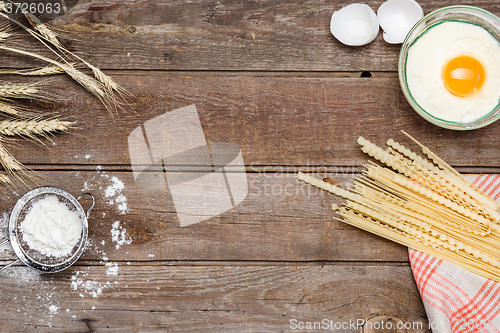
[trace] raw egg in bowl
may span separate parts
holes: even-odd
[[[459,130],[470,130],[486,126],[500,118],[500,18],[487,11],[473,6],[450,6],[435,11],[427,15],[414,25],[408,34],[402,46],[399,58],[399,78],[404,95],[414,110],[425,119],[434,124],[445,128]]]

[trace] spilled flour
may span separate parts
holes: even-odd
[[[95,176],[91,179],[85,182],[82,191],[90,191],[99,189],[103,191],[103,196],[106,201],[109,205],[116,205],[117,212],[121,215],[123,215],[129,212],[128,206],[128,202],[127,198],[123,193],[125,186],[123,182],[119,178],[115,176],[109,176],[106,172],[102,171],[100,167],[97,168],[97,176]]]
[[[85,252],[89,254],[89,258],[96,258],[101,261],[94,266],[73,266],[61,275],[53,275],[41,274],[23,266],[14,266],[2,272],[2,277],[11,284],[17,287],[12,290],[27,290],[27,293],[11,292],[7,291],[2,297],[10,299],[11,307],[4,311],[12,317],[11,311],[33,324],[48,327],[52,327],[55,318],[73,321],[87,318],[85,313],[100,308],[100,298],[103,294],[129,287],[124,281],[126,277],[119,262],[109,261],[106,249],[122,249],[133,242],[127,234],[124,222],[119,220],[121,216],[129,213],[128,201],[126,195],[126,187],[124,183],[119,177],[108,174],[97,167],[97,171],[89,179],[84,179],[83,192],[89,192],[94,194],[105,212],[92,212],[91,221],[92,225],[101,223],[100,230],[104,230],[104,237],[89,237]],[[0,231],[7,233],[7,228],[9,213],[5,211],[0,217]],[[15,258],[12,248],[8,242],[0,248],[5,258]],[[83,305],[74,310],[71,306],[80,299]],[[74,176],[81,178],[81,174],[75,171]]]
[[[117,193],[121,192],[124,188],[124,183],[115,176],[114,176],[111,178],[112,184],[106,188],[105,193],[105,197],[108,198],[115,196]]]
[[[79,292],[79,297],[84,298],[87,296],[94,298],[98,298],[102,294],[105,289],[109,288],[113,285],[119,284],[117,280],[112,283],[108,280],[105,284],[95,280],[87,279],[88,274],[90,273],[82,271],[77,271],[71,278],[71,290]]]
[[[112,241],[116,243],[115,247],[118,249],[123,245],[126,244],[131,244],[133,239],[127,238],[127,234],[126,229],[121,226],[119,221],[115,221],[112,225],[111,233],[111,237]]]
[[[59,307],[55,305],[50,305],[49,308],[50,313],[53,314],[57,314],[57,313],[59,309]]]
[[[115,276],[119,274],[118,273],[119,268],[117,263],[106,263],[106,265],[104,266],[108,267],[106,273],[107,275],[111,275]]]
[[[58,297],[61,293],[60,289],[56,287],[56,283],[51,275],[43,275],[25,266],[17,266],[2,271],[2,276],[12,284],[17,284],[19,290],[26,289],[31,293],[19,293],[13,294],[12,305],[8,310],[13,310],[27,318],[34,319],[32,310],[36,309],[43,314],[43,319],[38,318],[40,324],[44,323],[50,326],[50,319],[59,313],[60,307]],[[6,294],[1,297],[8,297]],[[2,310],[7,312],[7,309]]]

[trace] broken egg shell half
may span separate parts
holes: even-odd
[[[423,16],[423,11],[420,5],[415,0],[388,0],[380,6],[377,12],[379,23],[384,32],[383,33],[383,37],[386,42],[392,44],[397,44],[402,43],[411,29]]]
[[[365,45],[374,40],[378,33],[379,29],[379,24],[377,16],[373,10],[368,5],[362,4],[351,4],[333,13],[330,24],[330,29],[333,36],[343,44],[351,46],[358,46]]]

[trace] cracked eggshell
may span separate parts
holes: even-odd
[[[374,40],[378,33],[379,29],[379,24],[377,16],[373,10],[368,5],[362,4],[351,4],[333,13],[330,24],[330,28],[332,35],[342,43],[351,46],[358,46],[365,45]]]
[[[383,30],[383,38],[387,43],[396,44],[402,43],[411,29],[423,16],[423,11],[420,5],[415,0],[388,0],[380,6],[377,12],[379,23]]]

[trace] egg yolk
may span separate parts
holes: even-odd
[[[442,78],[445,86],[452,94],[463,97],[476,93],[482,86],[485,80],[485,71],[481,62],[474,57],[467,55],[459,55],[450,59],[443,65]]]

